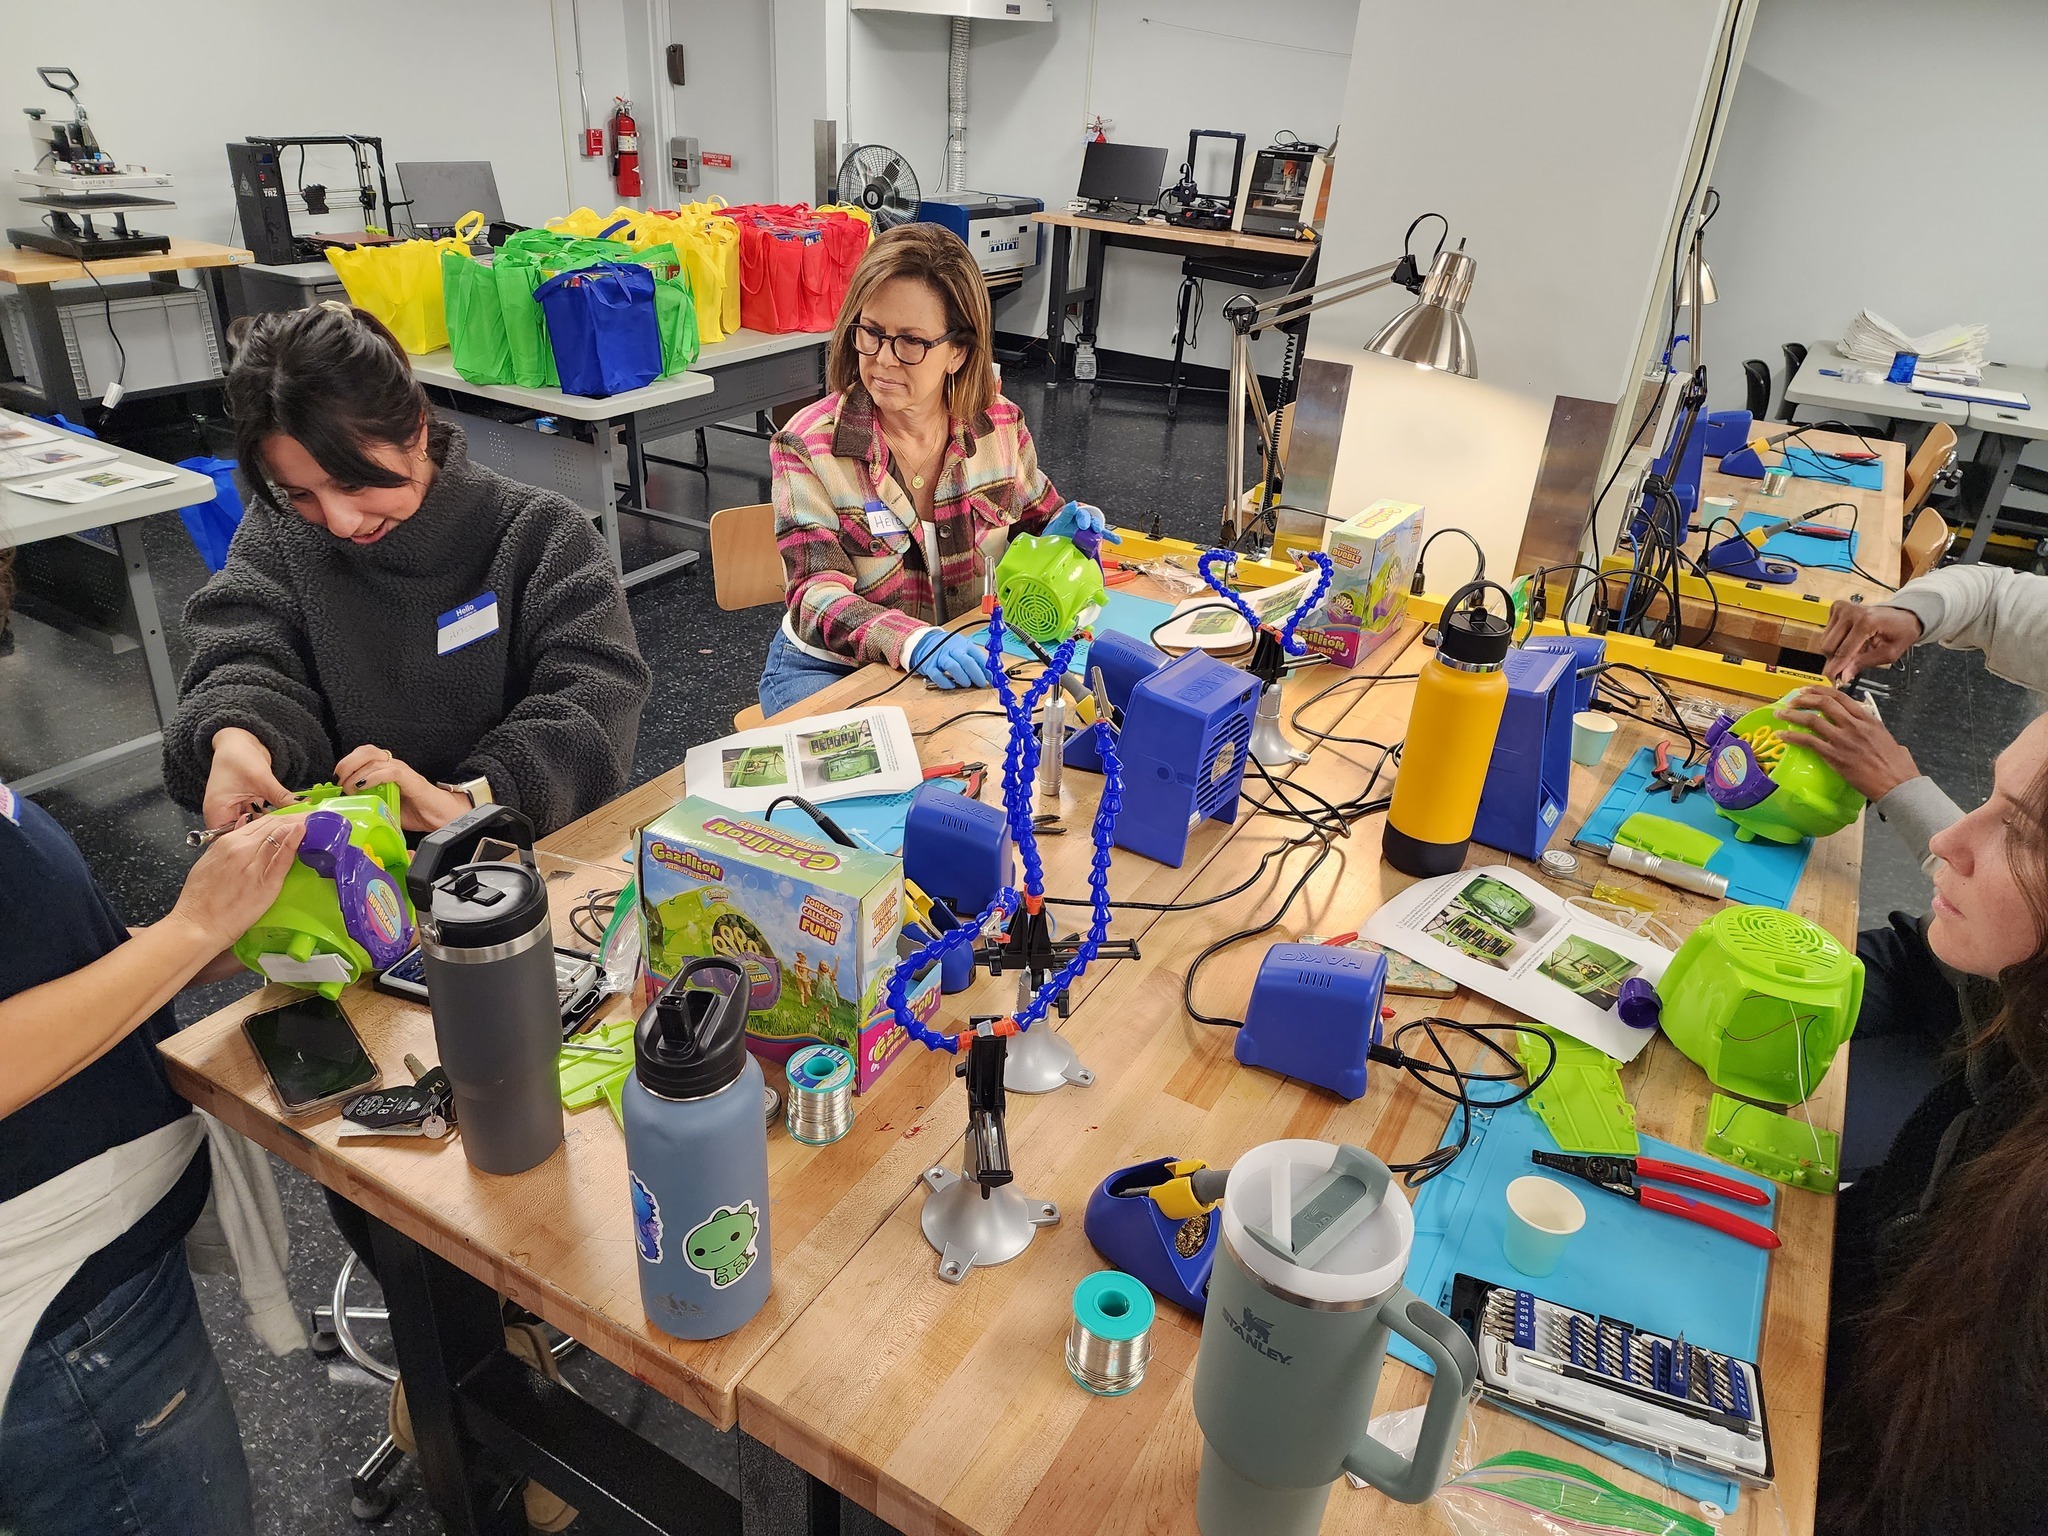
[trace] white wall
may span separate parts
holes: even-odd
[[[1742,404],[1742,360],[1764,358],[1773,369],[1773,402],[1784,387],[1781,343],[1839,337],[1854,313],[1867,306],[1915,335],[1954,320],[1989,324],[1994,359],[2032,367],[2048,366],[2048,292],[2041,279],[2042,251],[2048,248],[2048,202],[2040,194],[2039,154],[2048,140],[2048,97],[2041,84],[2048,48],[2048,7],[2031,0],[1949,0],[1935,8],[1908,0],[1858,0],[1850,20],[1836,0],[1772,0],[1759,13],[1715,179],[1724,201],[1705,243],[1719,298],[1706,315],[1709,376],[1716,408]]]
[[[1247,134],[1247,158],[1284,128],[1311,142],[1327,143],[1337,127],[1358,0],[1274,0],[1252,12],[1235,0],[1058,0],[1055,20],[1045,24],[975,23],[969,75],[968,181],[975,189],[1038,197],[1061,209],[1077,186],[1087,120],[1099,114],[1115,140],[1168,148],[1167,183],[1176,180],[1190,128],[1217,128]],[[936,187],[943,172],[948,24],[944,19],[854,11],[848,32],[851,133],[857,140],[883,142],[907,155],[925,187]],[[1107,258],[1101,347],[1170,358],[1179,257],[1120,249]],[[996,306],[997,327],[1012,332],[1043,333],[1047,283],[1044,268]],[[1227,367],[1227,332],[1219,320],[1226,294],[1211,284],[1208,311],[1190,360]],[[1261,365],[1276,365],[1278,342],[1264,342]]]
[[[679,88],[668,87],[664,60],[661,89],[671,91],[676,134],[698,138],[701,150],[730,154],[732,168],[706,167],[693,199],[721,197],[731,204],[776,201],[775,92],[763,90],[761,82],[775,78],[771,0],[668,0],[672,40],[685,48],[686,84]],[[656,147],[665,156],[666,143]]]
[[[1365,0],[1344,110],[1347,133],[1331,203],[1322,273],[1327,279],[1395,256],[1410,219],[1427,209],[1444,213],[1479,265],[1468,313],[1480,379],[1441,378],[1362,353],[1363,341],[1407,300],[1397,289],[1323,312],[1312,322],[1311,353],[1355,363],[1332,513],[1384,496],[1424,502],[1431,526],[1464,525],[1486,546],[1490,572],[1512,572],[1556,396],[1618,402],[1630,386],[1633,359],[1718,39],[1726,0],[1674,0],[1648,7],[1631,0],[1579,0],[1569,7],[1528,5],[1522,0]],[[1428,70],[1389,69],[1389,59],[1442,57],[1451,38],[1459,89],[1448,99]]]
[[[387,164],[416,159],[491,160],[508,218],[537,221],[564,210],[568,190],[565,160],[576,115],[573,77],[564,118],[556,74],[556,38],[549,0],[355,0],[342,11],[245,0],[207,0],[202,14],[174,15],[141,0],[97,0],[85,26],[76,7],[0,0],[0,119],[0,169],[26,163],[23,105],[64,106],[33,74],[35,63],[66,63],[79,73],[83,99],[105,147],[117,158],[172,172],[178,208],[137,221],[147,228],[195,239],[227,241],[235,221],[223,145],[251,134],[358,132],[383,137]],[[620,5],[585,1],[586,52],[611,64],[591,75],[593,113],[623,91]],[[353,189],[349,157],[314,153],[306,178]],[[567,3],[560,5],[563,65],[569,61]],[[339,215],[325,227],[344,228],[350,221]]]

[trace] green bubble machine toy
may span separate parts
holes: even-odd
[[[270,811],[269,816],[305,816],[308,827],[276,901],[233,947],[242,964],[270,980],[313,990],[332,1000],[357,979],[392,965],[411,947],[415,916],[403,882],[410,860],[401,824],[398,786],[388,783],[350,794],[330,783],[305,791],[298,802]]]
[[[1706,735],[1707,767],[1703,782],[1720,815],[1735,824],[1737,840],[1797,844],[1807,837],[1822,838],[1855,822],[1867,802],[1839,773],[1802,741],[1812,733],[1776,719],[1776,713],[1792,695],[1758,707],[1737,718],[1723,713]]]
[[[1104,576],[1097,558],[1070,539],[1056,535],[1026,534],[1013,535],[995,573],[997,597],[1010,624],[1043,645],[1060,642],[1101,611],[1108,599]]]

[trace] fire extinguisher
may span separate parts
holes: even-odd
[[[631,114],[631,103],[623,97],[615,99],[615,107],[610,123],[612,139],[611,171],[617,194],[622,197],[636,197],[641,195],[642,187],[636,123]]]

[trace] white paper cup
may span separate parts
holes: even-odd
[[[1502,1247],[1507,1260],[1518,1272],[1533,1278],[1547,1277],[1559,1267],[1570,1238],[1584,1226],[1584,1207],[1576,1195],[1553,1179],[1532,1175],[1515,1178],[1506,1189],[1507,1213]]]
[[[1617,723],[1613,717],[1601,712],[1588,710],[1575,713],[1572,722],[1572,758],[1574,762],[1587,767],[1597,767],[1603,761],[1617,729]]]

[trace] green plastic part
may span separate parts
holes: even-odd
[[[567,1043],[557,1059],[562,1103],[566,1109],[577,1110],[611,1097],[614,1085],[621,1086],[633,1069],[635,1019],[627,1017],[609,1021]],[[620,1049],[621,1055],[582,1052],[570,1048],[577,1044],[597,1044]]]
[[[1019,534],[1012,537],[995,573],[997,594],[1006,622],[1042,644],[1060,642],[1107,604],[1107,591],[1101,566],[1068,539],[1058,536]]]
[[[1614,841],[1624,846],[1636,848],[1660,857],[1702,868],[1722,846],[1722,840],[1704,831],[1653,813],[1638,811],[1624,820],[1614,835]]]
[[[1785,1105],[1801,1102],[1821,1085],[1840,1047],[1853,1033],[1864,987],[1864,963],[1832,935],[1800,916],[1770,907],[1737,905],[1725,908],[1693,931],[1679,948],[1658,986],[1663,1033],[1720,1088],[1753,1101]]]
[[[1749,711],[1736,721],[1732,730],[1758,751],[1760,764],[1777,785],[1777,789],[1755,805],[1738,811],[1719,806],[1719,814],[1736,824],[1739,841],[1759,839],[1794,845],[1806,837],[1823,838],[1856,821],[1867,801],[1801,739],[1812,735],[1806,729],[1777,720],[1776,712],[1786,702],[1785,698]],[[1730,750],[1734,743],[1724,743],[1720,750]]]
[[[1493,1457],[1449,1481],[1437,1496],[1451,1511],[1481,1516],[1490,1530],[1511,1528],[1496,1522],[1512,1520],[1512,1511],[1518,1509],[1570,1521],[1574,1528],[1638,1536],[1713,1536],[1714,1528],[1703,1521],[1623,1489],[1582,1466],[1536,1453],[1516,1451]],[[1538,1528],[1516,1521],[1512,1529]],[[1553,1529],[1552,1521],[1544,1520],[1541,1528]]]
[[[1835,1193],[1839,1183],[1840,1137],[1836,1132],[1791,1118],[1766,1107],[1715,1094],[1711,1099],[1705,1151],[1774,1181],[1823,1194]]]
[[[1539,1032],[1557,1046],[1556,1065],[1528,1102],[1563,1152],[1631,1156],[1640,1149],[1633,1109],[1625,1097],[1616,1060],[1597,1048],[1551,1029],[1529,1026],[1515,1033],[1515,1051],[1531,1081],[1550,1060],[1549,1050],[1533,1036]]]
[[[333,883],[295,858],[275,902],[232,948],[238,960],[253,971],[333,998],[372,969],[369,953],[347,933]],[[332,783],[305,790],[297,802],[266,813],[275,816],[302,816],[318,809],[339,813],[351,823],[353,843],[396,880],[408,923],[414,915],[404,881],[411,859],[401,827],[399,786],[389,783],[348,794]],[[268,956],[277,970],[318,962],[322,956],[338,956],[347,976],[306,982],[267,970],[262,962]]]

